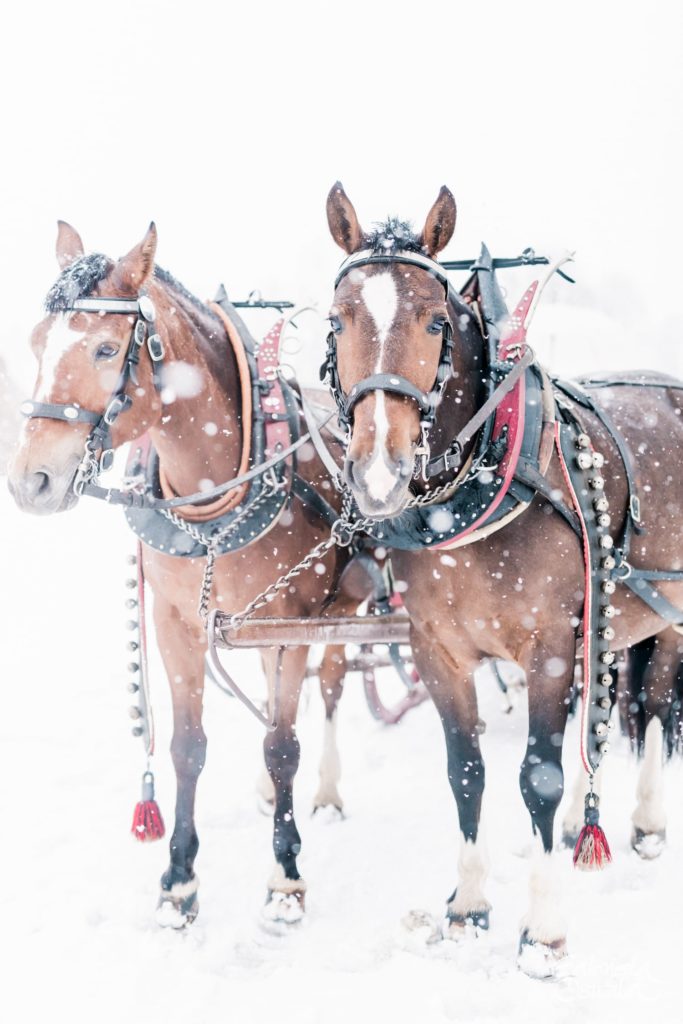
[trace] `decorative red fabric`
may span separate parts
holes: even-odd
[[[604,832],[600,825],[584,825],[578,838],[573,857],[574,866],[581,870],[591,871],[603,869],[612,859],[611,852]]]
[[[138,801],[135,808],[131,832],[137,840],[145,842],[154,841],[162,838],[165,834],[165,827],[160,810],[155,800]]]

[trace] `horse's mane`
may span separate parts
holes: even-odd
[[[375,253],[391,255],[398,251],[410,251],[419,252],[423,251],[421,239],[414,233],[411,223],[407,221],[403,221],[396,217],[389,217],[385,222],[376,224],[374,230],[365,239],[365,244]]]
[[[47,293],[45,301],[45,309],[49,314],[67,311],[76,299],[90,296],[95,287],[107,277],[114,267],[114,262],[101,253],[89,253],[78,258],[65,268]],[[167,271],[155,264],[154,273],[155,278],[179,294],[187,301],[204,314],[215,318],[215,314],[197,297]]]

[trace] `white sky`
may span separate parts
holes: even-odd
[[[160,230],[159,262],[201,295],[210,295],[221,278],[234,298],[250,290],[319,302],[325,312],[340,254],[327,234],[324,201],[333,180],[341,178],[365,225],[394,213],[421,223],[442,182],[452,187],[460,210],[451,257],[475,255],[481,238],[499,255],[512,255],[531,243],[540,253],[577,249],[579,287],[554,286],[537,326],[536,345],[561,366],[574,342],[586,367],[671,363],[683,373],[679,311],[683,62],[683,4],[676,2],[462,2],[453,0],[221,3],[198,0],[118,0],[117,4],[63,1],[14,5],[0,43],[2,182],[0,201],[2,306],[0,351],[25,389],[32,379],[26,339],[55,274],[55,219],[70,220],[90,247],[117,256],[137,242],[152,217]],[[520,276],[508,280],[515,299],[525,282]]]

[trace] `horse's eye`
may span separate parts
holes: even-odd
[[[438,335],[442,334],[445,326],[445,317],[436,317],[426,328],[427,332],[433,335]]]
[[[329,320],[331,329],[334,334],[339,334],[342,330],[342,325],[339,317],[333,315],[328,318]]]
[[[98,347],[95,353],[95,361],[102,361],[111,359],[118,354],[119,348],[118,346],[106,343]]]

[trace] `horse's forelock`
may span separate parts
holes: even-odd
[[[367,236],[366,244],[374,253],[391,255],[399,251],[407,251],[422,252],[422,246],[421,239],[414,233],[411,223],[407,221],[403,221],[396,217],[390,217],[384,222],[376,224],[374,231]]]
[[[90,253],[76,259],[64,269],[48,292],[45,301],[45,308],[48,313],[57,313],[67,311],[76,299],[89,296],[98,283],[105,279],[113,268],[114,264],[108,257],[99,253]]]

